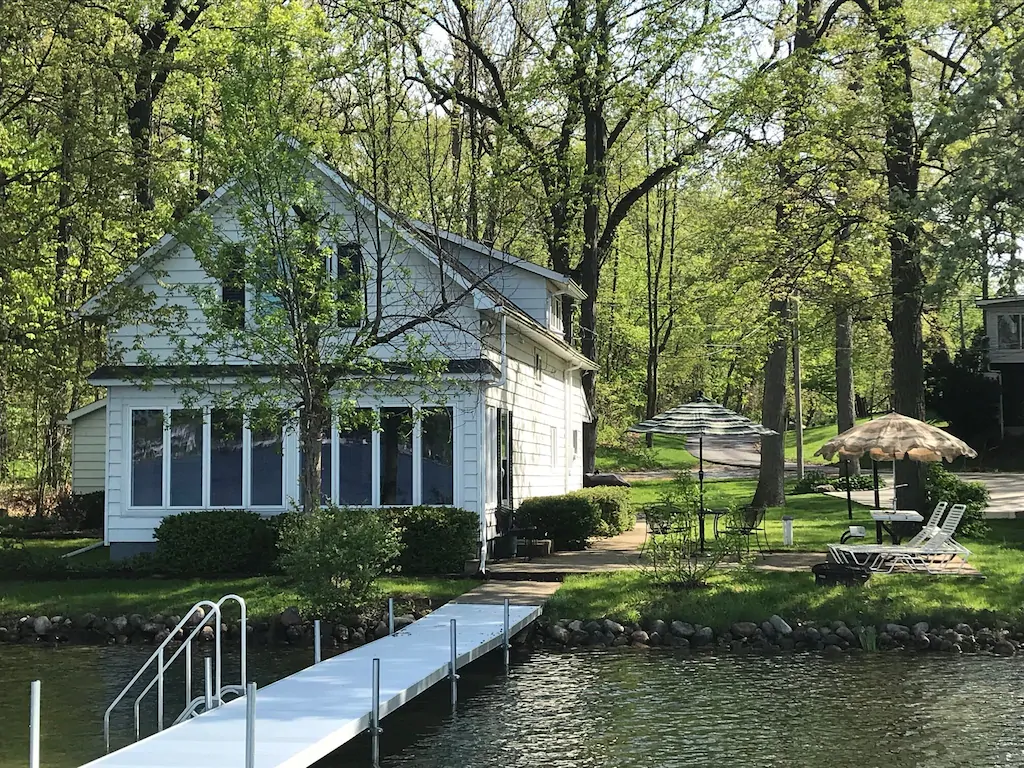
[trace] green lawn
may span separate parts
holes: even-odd
[[[789,619],[842,620],[850,622],[915,619],[954,621],[982,617],[1024,618],[1024,521],[992,520],[990,533],[980,540],[962,540],[972,551],[971,562],[987,576],[986,580],[918,575],[874,575],[864,588],[816,588],[811,572],[764,572],[741,566],[720,570],[705,589],[673,593],[656,587],[641,570],[569,578],[548,603],[546,610],[556,617],[584,618],[610,616],[630,621],[642,617],[688,620],[723,629],[736,620],[763,620],[775,612]],[[769,509],[767,530],[774,549],[781,549],[781,515],[794,515],[794,550],[824,552],[827,544],[836,542],[849,524],[844,501],[820,495],[790,496],[786,509]],[[723,481],[705,483],[708,507],[751,500],[755,481]],[[634,498],[639,504],[656,499],[665,482],[635,485]],[[870,537],[874,527],[864,508],[854,507],[854,523],[867,525]]]
[[[93,544],[101,542],[101,539],[87,538],[76,538],[72,539],[29,539],[23,540],[24,548],[41,557],[50,556],[54,557],[66,554]],[[101,547],[76,556],[72,560],[76,563],[89,562],[101,562],[109,559],[108,550]]]
[[[685,449],[686,437],[666,435],[653,435],[653,448],[649,454],[641,451],[634,452],[615,446],[598,446],[597,455],[595,461],[596,469],[602,472],[665,469],[681,470],[695,467],[698,460]]]
[[[140,613],[147,617],[159,613],[181,613],[201,599],[218,598],[224,594],[235,593],[245,597],[250,617],[269,617],[298,602],[297,595],[278,577],[250,577],[229,579],[86,579],[63,581],[18,581],[0,582],[0,615],[74,615],[88,612],[110,616],[120,614]],[[410,578],[386,578],[379,583],[385,597],[451,599],[478,585],[478,581]]]

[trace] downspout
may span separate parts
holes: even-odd
[[[507,380],[508,361],[507,352],[507,317],[502,310],[500,325],[500,371],[499,378],[491,386],[503,388]],[[486,575],[487,535],[487,513],[486,508],[488,504],[489,483],[484,482],[484,496],[481,506],[482,513],[481,517],[480,552],[479,558],[481,575]],[[479,409],[478,422],[480,426],[479,433],[485,437],[487,428],[485,387],[481,386],[479,397]],[[483,475],[486,481],[490,471],[494,471],[493,465],[489,471],[485,468],[493,457],[489,455],[488,444],[480,453],[485,456],[484,471]],[[496,477],[495,484],[499,483],[501,479]]]

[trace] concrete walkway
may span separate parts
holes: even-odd
[[[958,473],[958,477],[966,481],[981,482],[989,489],[991,500],[984,516],[989,519],[1013,519],[1024,516],[1024,474],[1014,473]],[[851,496],[854,503],[871,508],[875,507],[873,490],[852,491]],[[891,507],[892,491],[890,478],[890,486],[879,489],[879,500],[883,508]],[[836,491],[827,494],[845,502],[846,492]]]
[[[547,557],[537,558],[528,561],[520,559],[496,562],[487,569],[490,579],[481,586],[460,597],[459,601],[500,602],[506,595],[515,601],[521,599],[527,604],[547,588],[546,597],[555,592],[559,584],[566,576],[619,571],[641,568],[640,550],[644,542],[646,533],[645,522],[639,521],[633,530],[610,538],[593,540],[591,548],[581,551],[559,552]],[[778,552],[763,556],[753,556],[742,563],[758,570],[777,571],[806,571],[814,564],[826,560],[825,553],[807,552]],[[729,568],[740,567],[735,561],[726,560],[720,567]]]

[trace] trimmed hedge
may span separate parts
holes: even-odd
[[[518,513],[520,525],[536,528],[539,537],[552,540],[554,548],[558,550],[578,550],[586,548],[591,538],[599,534],[603,523],[600,505],[593,499],[575,493],[557,496],[537,497],[524,500],[518,508]]]
[[[418,506],[418,507],[386,510],[400,529],[403,548],[397,562],[402,573],[416,575],[462,574],[466,561],[476,556],[479,542],[479,519],[477,514],[463,509],[447,507]]]
[[[175,573],[194,575],[246,574],[265,573],[273,569],[277,556],[276,539],[281,520],[270,521],[253,512],[241,510],[201,510],[169,515],[163,518],[155,533],[157,543],[155,557],[160,565]]]
[[[623,487],[594,487],[573,492],[568,495],[584,498],[597,505],[600,510],[601,522],[597,534],[601,536],[613,536],[633,529],[636,523],[636,514],[631,505],[630,489]]]
[[[62,495],[58,499],[54,509],[54,514],[68,530],[102,530],[104,525],[104,517],[105,495],[104,491],[96,491],[91,493]]]

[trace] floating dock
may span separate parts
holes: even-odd
[[[316,664],[257,691],[255,711],[255,768],[307,768],[368,729],[371,723],[373,659],[379,659],[379,714],[382,718],[448,676],[451,656],[451,619],[456,619],[456,665],[458,669],[504,644],[504,605],[451,602],[400,631]],[[243,697],[117,750],[82,767],[91,768],[242,768],[245,764],[246,736],[246,701]],[[540,616],[541,606],[513,606],[508,609],[510,637]]]

